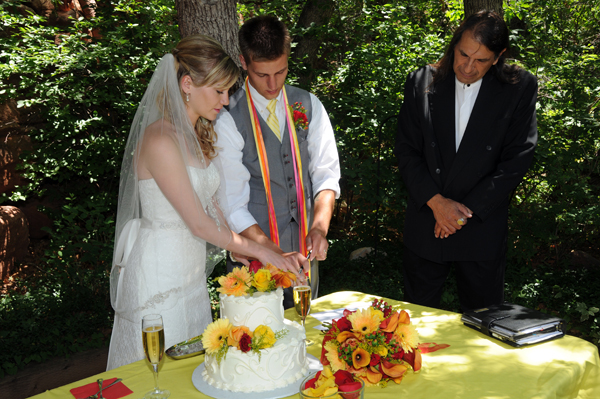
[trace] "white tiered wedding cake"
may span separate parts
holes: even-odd
[[[225,357],[220,360],[214,355],[205,354],[205,366],[202,376],[207,383],[215,388],[237,392],[263,392],[283,387],[301,380],[306,374],[308,370],[308,363],[305,342],[305,332],[300,324],[284,319],[283,300],[283,290],[279,287],[277,290],[265,293],[257,292],[250,296],[235,296],[220,294],[220,300],[221,318],[226,318],[235,326],[247,326],[251,331],[261,325],[269,326],[273,331],[288,330],[284,337],[277,340],[273,346],[262,350],[258,353],[251,351],[245,352],[235,347],[229,347]]]

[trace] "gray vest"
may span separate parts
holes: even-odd
[[[261,129],[268,160],[271,185],[271,193],[275,210],[280,237],[291,222],[298,222],[297,198],[290,141],[287,123],[280,142],[262,117],[258,114]],[[236,124],[238,130],[244,140],[243,156],[242,161],[250,174],[250,194],[248,209],[266,235],[270,236],[267,200],[249,113],[245,90],[241,87],[230,99],[230,103],[227,108]],[[309,124],[308,130],[297,129],[297,135],[302,163],[302,170],[309,228],[313,221],[312,184],[308,170],[309,158],[307,137],[312,115],[311,101],[309,93],[304,90],[285,85],[289,103],[301,102],[306,111]],[[282,250],[287,251],[297,251],[299,244],[294,243],[292,248],[287,248],[282,241]]]

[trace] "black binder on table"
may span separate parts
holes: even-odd
[[[461,321],[467,326],[480,331],[485,334],[516,347],[552,340],[564,336],[565,323],[562,319],[512,303],[502,303],[504,304],[490,306],[486,308],[465,311],[462,316]]]

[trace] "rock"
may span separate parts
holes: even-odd
[[[366,257],[367,253],[368,254],[372,252],[375,249],[371,247],[363,247],[356,250],[352,251],[350,255],[349,260],[354,260],[359,258]]]
[[[22,259],[26,256],[29,244],[29,236],[28,223],[24,214],[17,208],[13,206],[0,206],[0,244],[0,279],[3,280],[15,271],[15,261]]]

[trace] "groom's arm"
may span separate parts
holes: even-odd
[[[333,129],[327,113],[324,107],[317,97],[311,94],[311,103],[312,115],[307,138],[309,158],[309,172],[312,184],[312,191],[316,194],[314,198],[314,219],[306,239],[307,249],[313,251],[311,257],[321,260],[325,260],[328,243],[326,238],[334,208],[336,198],[340,197],[340,170],[339,159]]]

